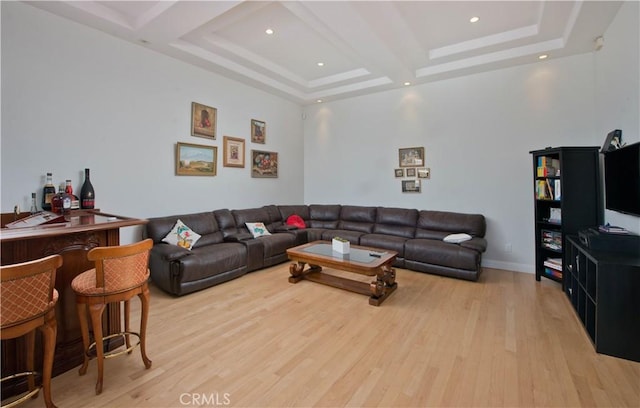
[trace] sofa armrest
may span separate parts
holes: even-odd
[[[184,248],[174,245],[166,244],[157,244],[152,248],[152,252],[157,255],[161,258],[167,261],[174,261],[190,255],[192,255],[190,251]]]
[[[224,241],[227,242],[239,242],[248,240],[253,239],[253,237],[250,233],[246,232],[239,232],[241,233],[230,234],[224,237]]]
[[[458,245],[468,248],[473,249],[479,252],[485,252],[487,248],[487,243],[486,239],[478,237],[474,237],[470,240],[462,242]]]

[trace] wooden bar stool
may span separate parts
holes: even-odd
[[[62,257],[58,255],[53,255],[44,258],[27,262],[0,267],[0,338],[4,340],[26,336],[27,352],[27,371],[4,377],[1,381],[27,376],[29,391],[24,395],[12,401],[3,407],[12,407],[29,399],[36,396],[41,388],[35,386],[34,358],[35,340],[35,328],[42,332],[44,353],[43,358],[42,383],[43,397],[46,407],[50,408],[55,406],[51,398],[51,377],[56,343],[57,325],[55,313],[55,305],[58,299],[58,292],[54,287],[55,283],[56,271],[62,264]]]
[[[88,252],[87,257],[90,261],[95,261],[95,268],[84,272],[73,279],[71,285],[76,295],[76,300],[84,347],[84,361],[79,371],[80,375],[85,375],[92,353],[91,349],[95,351],[98,367],[98,377],[95,389],[97,395],[102,392],[104,359],[131,352],[136,346],[140,345],[142,359],[146,368],[150,368],[152,363],[146,354],[146,330],[149,307],[149,292],[148,285],[149,271],[148,267],[149,251],[154,243],[150,238],[136,243],[122,246],[96,247]],[[103,338],[102,325],[103,312],[108,303],[124,302],[124,332],[110,335]],[[130,309],[129,300],[137,295],[141,301],[141,319],[139,332],[130,331],[129,319]],[[102,341],[116,337],[125,337],[126,350],[120,351],[115,350],[105,355]],[[87,317],[87,310],[90,315],[94,341],[90,345]],[[132,335],[138,337],[138,343],[132,346],[129,339]]]

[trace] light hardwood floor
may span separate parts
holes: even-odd
[[[151,369],[145,371],[138,348],[131,354],[106,361],[103,394],[95,396],[96,364],[93,360],[84,378],[75,369],[53,379],[52,398],[59,407],[171,407],[194,406],[270,407],[344,406],[421,407],[433,406],[492,407],[640,406],[640,363],[597,354],[557,283],[546,280],[537,283],[533,275],[485,268],[480,281],[476,283],[397,269],[398,289],[379,307],[369,306],[367,297],[310,282],[288,283],[288,262],[184,297],[174,298],[153,287],[148,338],[148,356],[154,361]],[[27,407],[43,406],[41,396],[27,403]]]

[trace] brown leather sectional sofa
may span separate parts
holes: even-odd
[[[315,240],[330,240],[337,235],[355,244],[397,251],[398,255],[394,267],[476,281],[481,273],[481,256],[488,246],[485,238],[486,224],[484,215],[397,208],[338,205],[270,205],[259,208],[233,210],[223,209],[207,212],[151,218],[146,227],[147,234],[154,242],[150,257],[151,279],[158,287],[173,295],[183,295],[227,281],[252,271],[287,261],[286,249]],[[202,236],[190,250],[162,242],[178,219]],[[263,222],[272,234],[254,239],[245,226],[246,222]],[[442,238],[455,233],[471,234],[472,239],[458,244],[444,242]],[[299,229],[286,224],[288,217],[295,214],[304,220],[306,228]]]

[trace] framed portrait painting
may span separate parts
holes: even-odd
[[[266,144],[266,123],[263,121],[252,119],[251,122],[251,141],[255,143]]]
[[[251,156],[252,160],[251,165],[251,176],[255,178],[278,178],[278,153],[274,152],[255,150],[251,150]]]
[[[194,136],[216,139],[217,114],[217,110],[218,109],[194,102],[192,102],[191,123],[191,135]]]
[[[195,176],[215,176],[217,164],[217,147],[178,142],[176,145],[176,154],[175,161],[176,175]]]
[[[424,147],[413,147],[409,148],[399,148],[399,167],[420,167],[424,166],[425,162],[425,152]]]
[[[223,156],[224,154],[223,165],[225,167],[236,167],[245,168],[245,141],[244,139],[227,136],[223,136]]]

